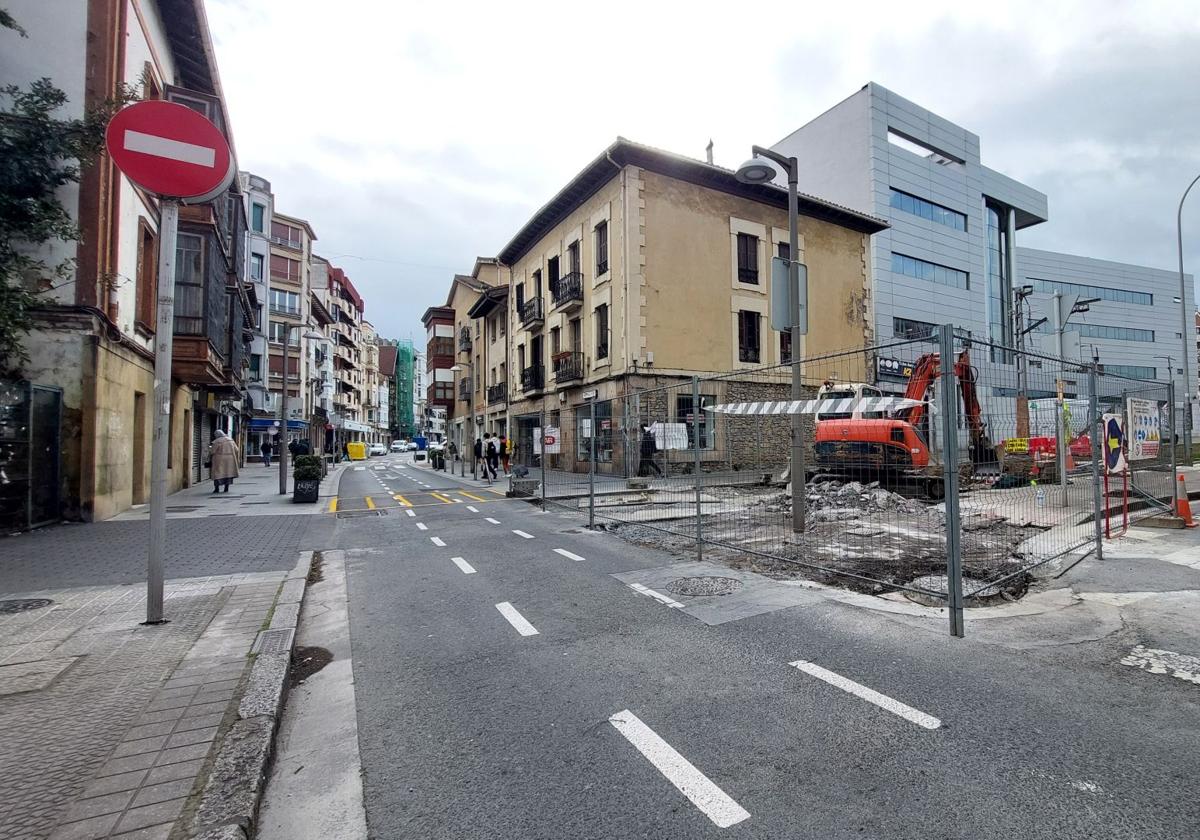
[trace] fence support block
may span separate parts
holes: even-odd
[[[1103,560],[1103,529],[1102,516],[1106,514],[1106,505],[1101,484],[1104,476],[1105,464],[1103,452],[1105,431],[1102,417],[1099,408],[1099,392],[1097,363],[1094,359],[1088,371],[1089,409],[1092,419],[1091,441],[1094,524],[1095,551],[1098,560]]]
[[[946,534],[947,570],[947,599],[951,636],[962,638],[965,634],[963,607],[963,593],[961,559],[961,522],[959,502],[958,399],[958,392],[954,366],[954,329],[952,324],[943,324],[938,328],[941,366],[938,399],[941,405],[942,433],[942,453]]]

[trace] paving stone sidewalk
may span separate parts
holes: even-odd
[[[275,571],[168,581],[166,589],[167,624],[151,627],[139,625],[145,616],[145,586],[102,586],[25,592],[0,600],[0,831],[0,840],[71,840],[109,838],[165,840],[204,778],[211,748],[222,727],[236,716],[238,693],[249,664],[248,652],[273,605],[286,571]],[[6,613],[1,610],[14,599],[51,599],[50,605]],[[285,555],[288,568],[295,565],[297,554]]]

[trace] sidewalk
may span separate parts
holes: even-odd
[[[294,503],[291,496],[293,485],[289,464],[286,495],[279,494],[279,474],[277,461],[270,468],[257,463],[249,463],[240,469],[239,477],[234,480],[229,492],[213,493],[212,481],[204,481],[170,495],[167,500],[167,515],[169,519],[200,518],[214,516],[249,516],[308,515],[321,513],[328,505],[328,499],[335,495],[339,480],[349,463],[345,461],[329,469],[320,486],[320,498],[317,503]],[[145,521],[149,519],[149,505],[138,505],[107,521]]]
[[[170,623],[145,627],[145,589],[140,586],[99,586],[20,593],[26,604],[0,600],[0,731],[5,732],[5,748],[0,759],[0,840],[91,840],[95,838],[166,839],[176,824],[190,823],[223,736],[235,723],[254,659],[247,654],[273,612],[286,622],[289,613],[282,601],[292,597],[292,628],[302,592],[309,554],[290,573],[281,571],[168,581],[164,609]],[[299,573],[298,587],[285,592],[280,584]]]

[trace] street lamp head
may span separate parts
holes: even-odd
[[[460,372],[464,370],[464,367],[460,364],[456,364],[448,369],[452,372]]]
[[[743,163],[736,172],[735,176],[738,181],[745,184],[760,184],[772,182],[777,176],[776,170],[770,163],[758,158],[752,158]]]

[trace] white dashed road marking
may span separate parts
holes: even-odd
[[[517,535],[523,538],[528,539],[534,539],[533,535],[527,533],[521,530],[514,529],[512,532]]]
[[[431,537],[431,540],[434,545],[440,547],[445,547],[446,543],[438,537]]]
[[[1184,681],[1200,685],[1200,658],[1159,649],[1150,649],[1138,644],[1126,657],[1121,660],[1122,664],[1142,669],[1154,674],[1167,674]]]
[[[479,513],[478,509],[473,506],[469,505],[468,504],[467,509],[470,511],[474,513]]]
[[[427,530],[427,526],[423,523],[417,523],[417,528],[422,531]]]
[[[799,660],[789,664],[798,669],[847,692],[855,695],[926,729],[938,729],[942,721],[934,717],[840,675],[807,661]]]
[[[416,515],[414,511],[410,509],[408,509],[407,511],[406,509],[406,514],[410,517],[415,517]]]
[[[556,548],[554,552],[569,559],[576,561],[582,561],[586,558],[582,557],[564,549]]]
[[[503,602],[495,605],[497,609],[522,636],[538,635],[538,631],[508,602]]]
[[[499,520],[489,517],[487,517],[486,520],[488,522],[495,525],[499,525],[500,524]]]
[[[624,710],[610,717],[609,721],[645,758],[718,827],[725,828],[750,818],[750,814],[629,710]]]
[[[477,572],[470,564],[460,557],[451,558],[452,562],[465,574],[473,574]]]
[[[683,604],[678,602],[663,594],[637,583],[633,583],[629,586],[640,594],[646,595],[672,608],[682,608]]]

